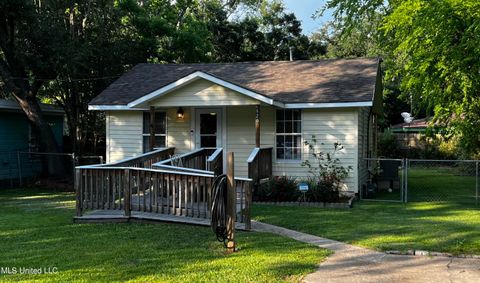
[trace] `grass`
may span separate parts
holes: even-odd
[[[408,201],[444,201],[467,204],[475,204],[476,200],[475,198],[476,194],[475,174],[472,176],[464,174],[460,168],[446,167],[438,167],[433,168],[412,167],[408,173]]]
[[[421,167],[417,165],[409,168],[408,173],[408,202],[425,202],[436,201],[434,202],[446,201],[452,203],[471,205],[476,205],[476,185],[475,174],[471,172],[472,168],[466,167],[467,168],[448,166],[443,166]],[[390,192],[383,190],[377,193],[374,198],[380,200],[385,200],[402,201],[402,196],[399,188]],[[400,171],[399,181],[403,178]]]
[[[74,196],[69,193],[59,193],[48,191],[16,190],[1,190],[0,195],[0,250],[3,254],[0,258],[0,267],[31,268],[58,268],[58,274],[27,275],[23,274],[10,275],[6,274],[0,275],[0,281],[22,281],[69,282],[73,281],[104,282],[126,281],[137,282],[246,282],[250,281],[261,282],[298,281],[305,275],[315,270],[318,263],[328,255],[328,251],[309,245],[267,233],[245,232],[236,232],[237,240],[240,251],[229,255],[225,254],[223,245],[215,240],[210,228],[170,224],[71,224],[74,213]]]
[[[463,206],[446,203],[410,203],[406,204],[394,203],[369,203],[364,201],[356,204],[352,209],[332,209],[297,207],[282,207],[270,205],[257,204],[253,205],[253,214],[255,219],[261,221],[316,235],[382,251],[389,250],[400,250],[417,249],[458,254],[480,254],[480,210],[475,208],[468,209]]]

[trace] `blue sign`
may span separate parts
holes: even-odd
[[[307,192],[309,189],[309,187],[307,183],[301,183],[298,185],[298,189],[302,192]]]

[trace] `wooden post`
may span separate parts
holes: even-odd
[[[234,153],[229,151],[227,158],[227,252],[235,252],[235,243],[234,239],[235,229],[236,203],[236,199],[234,169]]]
[[[150,108],[150,119],[149,128],[150,136],[149,140],[150,152],[151,150],[152,152],[156,145],[155,144],[155,108],[156,107],[152,106]]]
[[[130,175],[130,171],[129,169],[125,169],[124,172],[124,180],[123,184],[124,188],[124,206],[125,216],[130,217],[131,215],[131,190]]]
[[[245,218],[244,223],[245,221],[245,229],[247,230],[251,230],[251,213],[252,193],[252,182],[246,182],[245,199],[245,215],[244,213]]]
[[[81,169],[73,169],[75,170],[75,174],[74,183],[76,194],[76,216],[80,217],[81,215],[82,217],[83,205],[82,187],[81,182]]]
[[[255,143],[257,148],[261,147],[260,146],[260,105],[256,105],[256,109],[255,124],[256,135],[255,136]]]

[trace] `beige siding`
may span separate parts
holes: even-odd
[[[367,135],[369,134],[368,128],[369,124],[368,122],[370,109],[369,107],[366,107],[358,109],[358,153],[359,159],[358,166],[359,178],[358,184],[360,189],[361,186],[365,184],[368,179],[368,172],[367,163],[364,158],[368,157],[368,139]],[[370,131],[370,138],[372,137]]]
[[[167,114],[167,143],[168,147],[175,147],[175,152],[178,154],[184,153],[193,150],[192,139],[190,132],[192,115],[192,108],[183,108],[184,112],[184,120],[177,120],[176,116],[177,108],[171,108],[166,110]]]
[[[106,156],[107,162],[113,162],[125,158],[134,156],[142,153],[142,112],[136,111],[111,111],[107,113],[107,124],[106,131],[107,147]]]
[[[312,134],[316,136],[318,146],[318,150],[328,152],[333,150],[333,143],[338,141],[344,145],[344,149],[339,156],[344,166],[352,166],[353,170],[350,174],[346,181],[347,189],[356,192],[358,187],[357,168],[358,151],[357,144],[358,139],[357,134],[357,113],[355,109],[306,109],[302,111],[303,140],[311,141]],[[275,162],[273,168],[273,174],[277,176],[287,175],[301,179],[309,176],[306,168],[301,166],[301,161]],[[304,146],[303,151],[303,160],[309,159],[310,161],[314,161],[309,152],[308,147]]]
[[[153,101],[150,105],[163,107],[178,106],[220,106],[243,105],[255,105],[260,103],[258,101],[221,86],[202,79],[200,79],[185,86],[175,90]]]
[[[303,140],[310,140],[312,135],[316,136],[319,144],[324,143],[319,149],[325,151],[331,151],[336,140],[346,146],[340,157],[345,166],[350,166],[354,168],[347,180],[348,190],[357,191],[359,180],[363,180],[358,173],[358,156],[364,150],[358,147],[364,142],[363,131],[359,137],[358,129],[359,125],[363,128],[364,121],[363,117],[365,110],[350,109],[306,109],[302,111]],[[230,106],[225,109],[225,126],[223,130],[226,135],[225,151],[235,151],[235,176],[248,176],[247,160],[255,145],[255,106],[250,106]],[[107,161],[110,162],[142,153],[142,111],[112,111],[107,114]],[[187,152],[193,149],[193,138],[190,132],[193,125],[193,108],[184,107],[185,117],[183,121],[177,121],[176,116],[177,107],[166,108],[167,116],[167,145],[176,148],[177,153]],[[262,105],[260,114],[261,128],[261,147],[275,147],[275,108]],[[307,178],[308,174],[307,169],[301,166],[301,161],[281,162],[276,161],[274,149],[273,175],[278,176],[286,175],[298,178]],[[311,158],[307,147],[303,148],[303,159]]]
[[[248,169],[247,160],[250,154],[255,147],[255,106],[239,106],[237,107],[227,107],[226,111],[227,115],[226,127],[227,141],[226,150],[227,152],[232,151],[235,153],[235,176],[244,177],[248,176]],[[273,130],[274,120],[274,116],[275,110],[270,107],[264,107],[262,106],[260,110],[261,132],[261,146],[264,147],[273,146],[274,134]]]

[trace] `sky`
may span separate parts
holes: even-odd
[[[326,15],[321,18],[316,19],[312,19],[312,15],[321,8],[325,1],[323,0],[283,0],[286,7],[289,12],[293,12],[296,16],[302,23],[303,32],[305,35],[309,35],[321,27],[325,23],[331,19],[331,14],[327,11]]]

